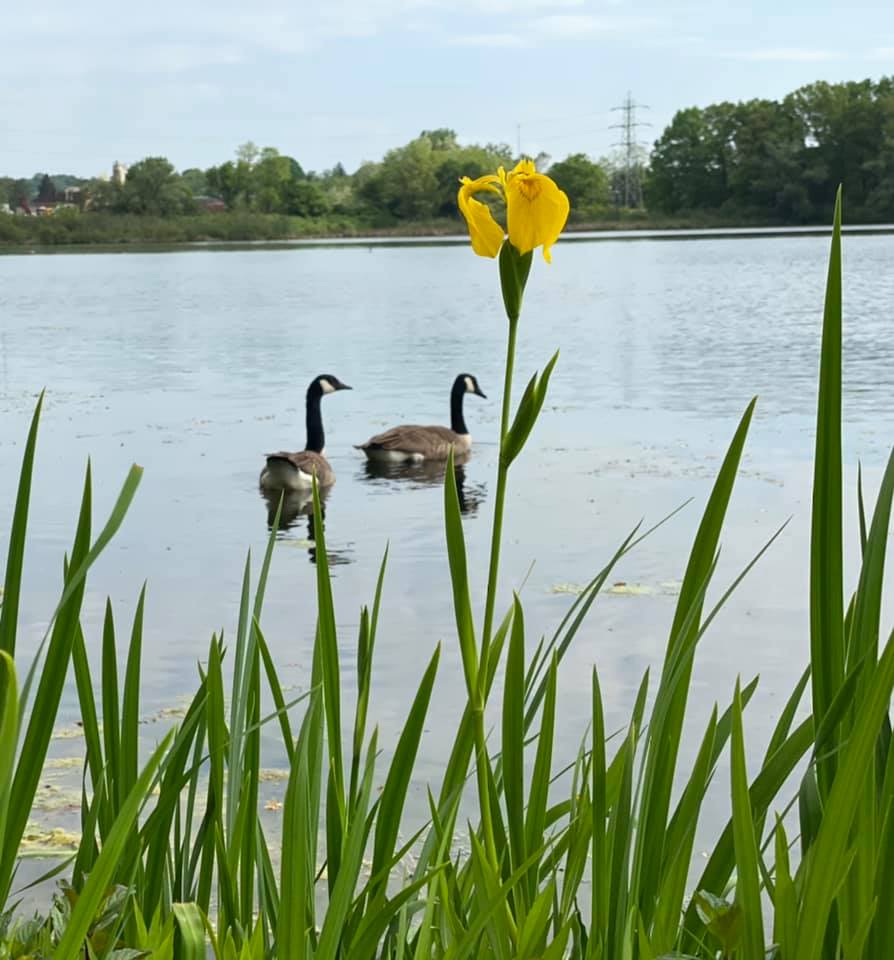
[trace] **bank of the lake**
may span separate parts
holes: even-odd
[[[234,211],[167,217],[104,213],[80,213],[75,210],[62,209],[54,215],[39,217],[0,215],[0,253],[40,247],[91,247],[172,245],[198,243],[244,243],[296,241],[300,240],[450,238],[462,232],[462,222],[453,218],[382,225],[344,216],[329,216],[316,218]],[[570,225],[569,234],[607,234],[697,231],[718,231],[811,230],[828,233],[827,223],[793,226],[776,223],[763,218],[724,217],[702,213],[662,216],[640,211],[617,211],[603,219],[583,221]],[[885,224],[850,224],[851,228],[872,230],[885,229]]]

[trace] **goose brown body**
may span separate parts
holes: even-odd
[[[475,377],[469,374],[461,374],[456,377],[451,392],[451,427],[437,425],[427,426],[411,424],[397,426],[372,437],[357,448],[362,450],[369,459],[396,462],[404,461],[445,460],[452,449],[454,456],[466,456],[471,448],[472,440],[463,417],[463,398],[467,392],[485,398]]]

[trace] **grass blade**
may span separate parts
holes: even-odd
[[[33,414],[25,447],[13,515],[2,596],[4,601],[0,607],[0,650],[14,656],[15,650],[25,546],[36,442],[44,395],[42,390]]]
[[[841,192],[840,187],[836,196],[833,231],[824,309],[820,367],[812,514],[810,569],[810,632],[813,700],[813,711],[817,724],[821,723],[844,677],[845,664],[843,623],[844,617],[843,578],[841,398],[842,364],[841,212]],[[824,800],[832,786],[837,755],[834,750],[818,761],[818,778],[821,795]]]
[[[742,960],[764,960],[765,954],[758,861],[759,855],[752,816],[745,759],[745,753],[740,686],[737,680],[733,703],[731,755],[731,781],[734,847],[737,866],[736,900],[742,911],[744,923],[743,927]]]

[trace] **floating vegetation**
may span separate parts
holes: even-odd
[[[633,583],[625,581],[617,581],[602,591],[607,594],[622,596],[679,596],[681,585],[679,581],[667,580],[655,584]],[[558,594],[582,595],[588,587],[584,584],[568,583],[557,583],[550,588],[550,592]]]
[[[85,758],[81,756],[66,757],[50,758],[45,761],[44,766],[44,771],[61,770],[81,770],[84,764]]]
[[[81,805],[81,794],[79,790],[64,789],[51,782],[43,781],[38,786],[32,805],[32,809],[48,813],[57,812],[77,812]]]
[[[60,827],[46,827],[29,821],[25,828],[19,848],[19,856],[33,858],[57,858],[67,856],[78,849],[80,841],[80,833],[67,830]]]
[[[290,773],[289,769],[271,768],[259,770],[258,778],[259,782],[283,782],[288,780]]]
[[[181,719],[186,716],[188,709],[188,704],[184,704],[179,706],[172,706],[164,707],[142,719],[140,723],[146,725],[156,723],[164,720],[175,719]]]
[[[52,739],[59,740],[67,740],[80,739],[84,737],[83,727],[78,724],[74,724],[54,728],[52,735]]]

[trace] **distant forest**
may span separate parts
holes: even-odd
[[[593,158],[579,152],[556,162],[542,153],[536,160],[571,197],[573,222],[584,224],[631,218],[659,222],[664,218],[723,223],[809,224],[829,222],[837,184],[844,183],[849,222],[894,222],[894,76],[874,81],[808,84],[780,100],[756,100],[680,109],[652,147],[629,169],[617,158]],[[271,147],[240,146],[234,159],[206,169],[190,168],[180,172],[164,157],[148,157],[132,164],[121,181],[40,173],[28,180],[0,177],[0,206],[52,213],[52,217],[0,217],[0,241],[125,240],[130,232],[145,239],[194,239],[196,234],[236,239],[299,234],[372,230],[419,232],[458,221],[455,199],[459,176],[474,177],[515,162],[514,151],[506,144],[461,145],[452,129],[433,129],[349,173],[340,164],[321,172],[306,171],[299,162]],[[185,233],[170,221],[201,221],[201,225]],[[150,232],[139,227],[142,217],[154,225]]]

